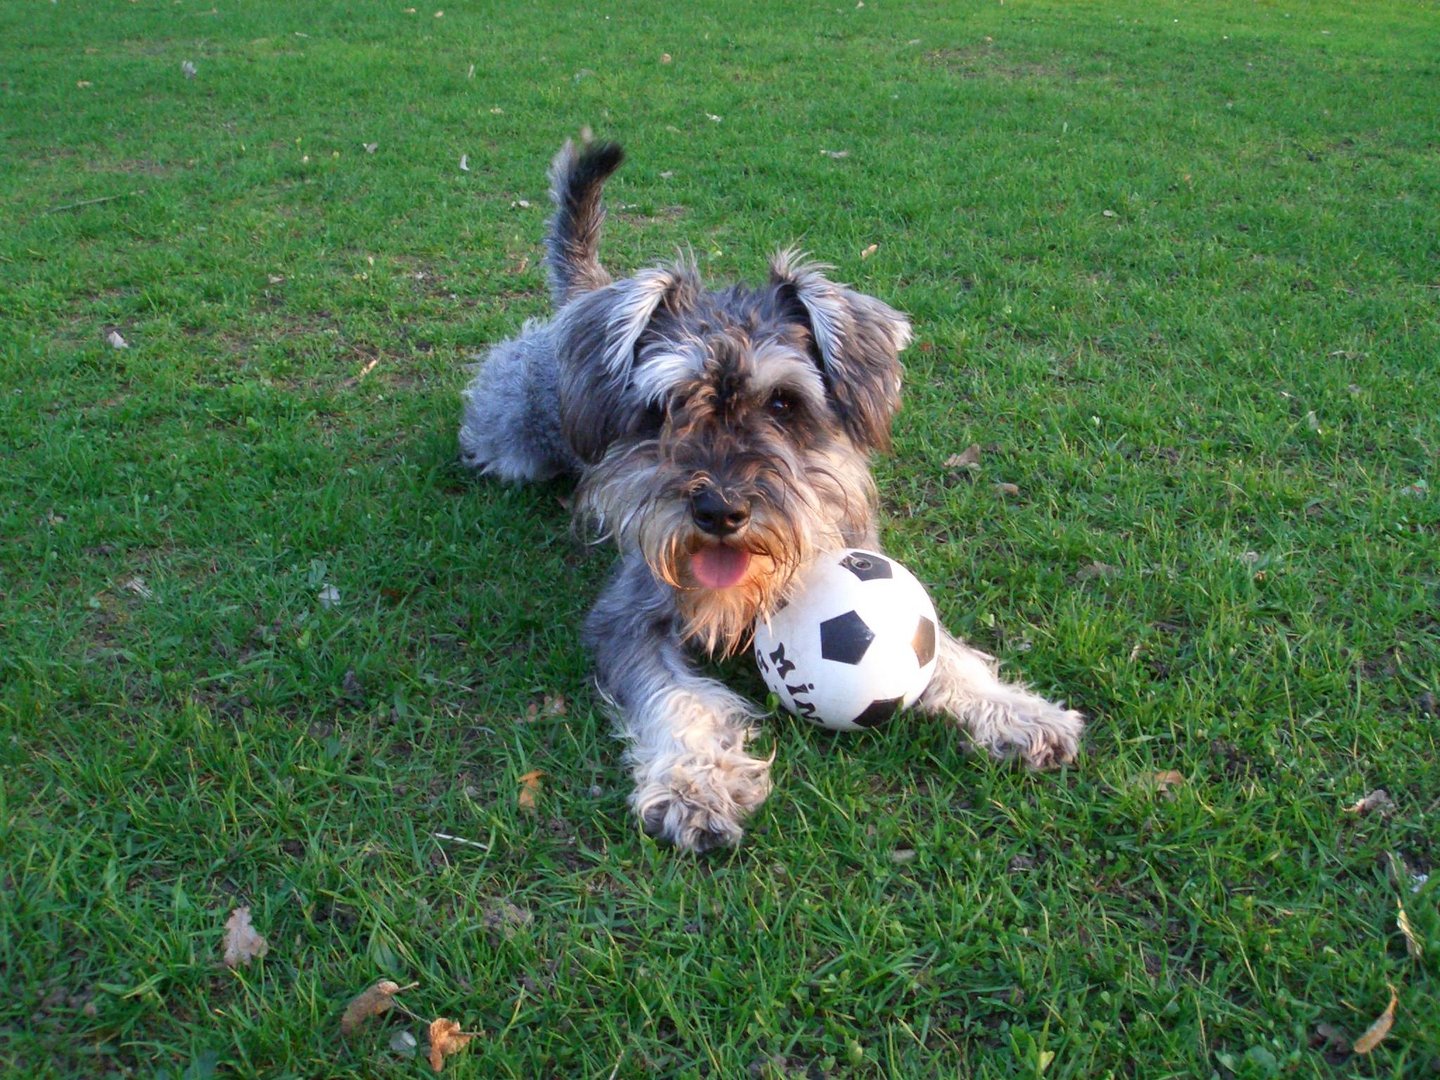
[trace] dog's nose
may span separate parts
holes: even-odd
[[[708,534],[719,537],[729,536],[743,528],[750,519],[750,505],[748,500],[737,496],[727,496],[713,488],[706,488],[692,495],[690,502],[692,518],[699,529]]]

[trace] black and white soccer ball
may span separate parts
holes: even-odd
[[[835,731],[851,731],[877,727],[914,703],[925,690],[935,670],[938,629],[935,609],[924,587],[906,568],[884,555],[861,549],[847,549],[827,554],[801,570],[784,605],[767,619],[756,620],[754,654],[764,681],[789,711]]]

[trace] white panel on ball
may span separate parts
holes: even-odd
[[[767,619],[756,621],[754,655],[765,682],[789,711],[833,730],[860,730],[878,726],[919,699],[934,673],[938,628],[935,610],[926,590],[908,570],[887,556],[862,549],[846,549],[826,554],[800,571],[785,604]]]

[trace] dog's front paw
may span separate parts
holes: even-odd
[[[1028,768],[1039,770],[1057,767],[1072,762],[1076,757],[1085,723],[1083,714],[1041,700],[1034,714],[1022,718],[1010,742],[1003,744],[1004,751],[996,755],[1002,757],[1016,757]]]
[[[701,853],[738,844],[743,834],[742,822],[770,793],[769,761],[751,758],[739,752],[728,752],[714,758],[691,757],[674,763],[668,769],[652,772],[652,778],[641,782],[631,797],[632,806],[648,834],[683,849]]]

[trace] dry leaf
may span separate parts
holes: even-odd
[[[249,964],[253,959],[264,956],[268,951],[268,941],[252,927],[249,906],[235,908],[226,922],[223,943],[223,958],[226,966],[232,968]]]
[[[532,770],[518,778],[521,789],[518,796],[518,805],[522,810],[535,811],[537,798],[541,788],[541,779],[545,773],[540,770]]]
[[[1166,770],[1154,774],[1153,781],[1161,791],[1168,791],[1173,787],[1183,786],[1187,780],[1183,774],[1175,770]]]
[[[1393,1026],[1398,999],[1398,994],[1394,987],[1390,986],[1390,1001],[1385,1010],[1360,1037],[1355,1040],[1352,1049],[1355,1054],[1367,1054],[1376,1048],[1387,1036]]]
[[[945,467],[951,469],[971,468],[978,466],[982,452],[979,444],[972,444],[964,450],[947,458],[945,462]]]
[[[1374,790],[1350,806],[1342,808],[1343,813],[1363,814],[1377,812],[1386,817],[1395,810],[1395,804],[1384,788]]]
[[[1419,939],[1410,921],[1401,899],[1397,897],[1397,925],[1405,939],[1408,956],[1414,960],[1419,960],[1423,953],[1423,945]]]
[[[997,492],[1004,496],[1018,496],[1020,492],[1019,487],[1012,483],[998,483],[994,485]]]
[[[395,996],[403,990],[398,984],[390,980],[380,980],[356,996],[348,1003],[340,1022],[340,1031],[342,1035],[349,1035],[367,1019],[380,1015],[392,1008]]]
[[[542,703],[533,702],[528,706],[522,722],[533,723],[540,720],[565,717],[568,711],[568,705],[563,695],[545,695]]]
[[[445,1057],[464,1048],[476,1033],[463,1032],[457,1022],[442,1017],[432,1021],[429,1027],[430,1052],[429,1059],[432,1069],[437,1073],[443,1070]]]

